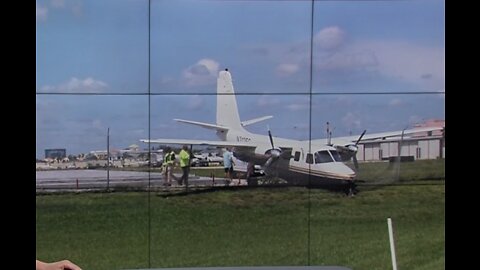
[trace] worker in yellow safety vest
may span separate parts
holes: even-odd
[[[172,181],[173,175],[173,171],[175,159],[175,153],[170,147],[166,147],[165,151],[163,152],[165,153],[163,163],[165,180],[164,181],[164,185],[170,186]]]
[[[180,166],[182,170],[182,176],[179,181],[179,185],[183,185],[183,183],[187,184],[189,171],[190,163],[190,155],[187,150],[188,150],[188,146],[186,145],[185,144],[179,154]]]

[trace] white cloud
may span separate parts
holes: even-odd
[[[83,3],[80,1],[76,1],[76,2],[72,4],[71,9],[71,10],[74,15],[78,17],[82,15],[83,13]]]
[[[210,59],[206,58],[200,60],[195,64],[190,66],[183,71],[183,77],[185,81],[188,86],[198,86],[214,84],[216,80],[218,74],[219,68],[219,64],[217,61]]]
[[[286,105],[286,108],[291,111],[294,112],[298,111],[307,110],[307,112],[310,108],[310,98],[308,97],[301,97],[303,98],[289,99],[290,103],[291,104]],[[315,107],[315,105],[311,105],[314,107]]]
[[[61,8],[65,7],[65,0],[51,0],[50,2],[52,7],[57,8]]]
[[[50,7],[60,12],[71,12],[74,16],[78,17],[82,15],[83,13],[83,4],[82,0],[68,0],[70,1],[62,0],[50,0]]]
[[[354,129],[358,129],[362,127],[362,123],[360,118],[358,115],[351,112],[348,112],[347,114],[343,116],[341,120],[344,125],[350,130]]]
[[[261,95],[256,101],[256,105],[259,107],[267,107],[276,106],[280,104],[280,103],[279,99],[274,97],[270,95]]]
[[[412,127],[416,124],[418,124],[424,122],[424,119],[421,117],[417,115],[411,115],[409,118],[409,126]]]
[[[187,104],[187,108],[190,110],[195,110],[195,111],[199,110],[203,108],[205,103],[204,99],[200,96],[199,95],[190,96]]]
[[[299,69],[299,65],[297,64],[289,64],[285,63],[277,66],[276,71],[280,76],[288,76],[296,73]]]
[[[37,3],[36,4],[36,20],[39,21],[46,21],[48,12],[48,8],[42,6]]]
[[[109,87],[104,81],[96,80],[90,77],[82,80],[74,77],[72,77],[69,81],[61,84],[57,86],[53,86],[47,85],[41,88],[42,92],[48,92],[71,93],[96,93],[103,92]]]
[[[349,44],[344,46],[340,49],[329,52],[317,50],[314,56],[315,71],[321,73],[329,70],[330,78],[336,78],[343,81],[348,80],[362,74],[374,74],[381,77],[380,79],[392,80],[397,82],[406,83],[411,85],[420,91],[434,91],[445,88],[445,49],[442,47],[437,47],[427,46],[401,41],[365,40]]]
[[[308,110],[309,108],[309,104],[305,103],[295,103],[287,105],[287,109],[291,111],[293,111]]]
[[[104,131],[106,129],[104,124],[103,123],[100,119],[93,119],[91,122],[91,128]]]
[[[375,55],[375,57],[378,62],[377,70],[382,74],[387,77],[414,84],[418,86],[420,91],[434,91],[445,87],[445,48],[423,46],[400,41],[366,41],[354,45],[354,49],[358,51],[368,51]]]
[[[339,52],[331,54],[323,54],[315,58],[314,63],[315,67],[318,71],[327,70],[337,70],[339,71],[344,70],[361,69],[373,67],[377,66],[377,61],[375,55],[368,51],[364,51],[360,52]]]
[[[243,49],[247,51],[257,61],[264,61],[273,64],[275,67],[274,74],[280,77],[287,77],[302,72],[303,69],[310,67],[305,63],[310,62],[309,52],[310,52],[309,48],[310,44],[304,41],[297,41],[290,43],[268,43],[244,45]]]
[[[417,43],[407,40],[395,40],[389,39],[381,40],[367,39],[363,40],[347,39],[348,33],[336,25],[322,29],[314,35],[314,50],[313,59],[314,69],[318,78],[327,78],[333,84],[337,81],[341,84],[347,81],[373,79],[385,82],[389,81],[395,84],[399,83],[412,86],[408,89],[418,89],[418,91],[434,91],[445,88],[445,49],[443,45],[434,46]],[[256,57],[263,57],[275,65],[275,73],[280,76],[287,76],[309,69],[310,62],[307,49],[310,45],[304,40],[281,44],[265,44],[249,48]],[[261,50],[261,54],[255,53]]]
[[[174,82],[175,82],[174,78],[169,76],[163,76],[162,78],[161,76],[160,83],[161,84],[163,85],[168,84]]]
[[[390,100],[389,105],[392,106],[399,106],[403,104],[403,101],[402,100],[398,98],[393,98],[395,99]]]
[[[318,46],[322,49],[327,50],[337,49],[339,47],[344,43],[345,37],[345,33],[340,27],[336,26],[331,26],[329,27],[323,28],[323,29],[314,35],[314,44]]]

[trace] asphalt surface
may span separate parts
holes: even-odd
[[[104,190],[108,187],[110,189],[132,189],[147,190],[149,187],[157,189],[172,188],[182,188],[183,186],[178,185],[177,181],[172,180],[172,186],[165,186],[164,177],[162,173],[154,173],[130,171],[114,171],[110,170],[107,177],[107,170],[53,170],[51,171],[36,171],[36,188],[37,192],[73,191],[100,190]],[[189,175],[189,187],[225,186],[225,182],[223,178],[202,177]],[[182,176],[179,174],[174,174],[178,179]],[[234,184],[238,184],[237,180],[234,180]]]

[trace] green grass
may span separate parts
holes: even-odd
[[[391,186],[362,192],[352,198],[336,193],[298,187],[286,188],[266,188],[231,190],[167,197],[145,192],[65,194],[37,196],[36,208],[37,258],[48,261],[67,258],[81,265],[83,269],[120,269],[158,267],[297,265],[342,265],[357,270],[391,269],[387,224],[387,217],[392,217],[395,229],[398,267],[404,269],[445,269],[445,187],[443,181],[429,181],[430,185],[409,185]]]
[[[387,161],[381,162],[363,162],[359,163],[359,168],[356,179],[370,183],[382,183],[403,182],[407,182],[423,180],[436,180],[445,179],[445,159],[437,159],[435,160],[417,160],[413,162],[397,162],[391,163]],[[190,173],[194,175],[210,177],[212,173],[217,177],[224,177],[224,172],[223,168],[214,167],[208,168],[210,167],[192,167]],[[143,171],[149,171],[148,167],[142,167],[138,168],[113,168],[116,170]],[[151,172],[161,172],[161,167],[154,167],[150,169]],[[176,167],[174,172],[178,174],[182,173],[180,168]],[[345,163],[353,168],[353,163],[350,161]]]
[[[371,183],[382,183],[407,182],[429,180],[436,180],[445,179],[445,159],[439,159],[435,160],[417,160],[413,162],[397,162],[391,163],[387,161],[385,162],[370,162],[360,163],[357,178],[359,180]]]

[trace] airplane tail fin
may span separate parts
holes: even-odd
[[[245,131],[240,120],[236,98],[234,91],[231,75],[227,68],[223,71],[220,71],[217,81],[217,107],[216,124],[220,126],[224,126],[234,130]]]

